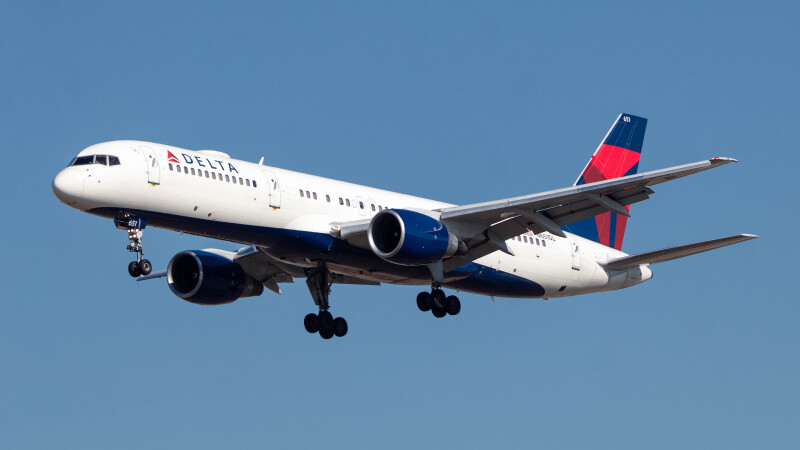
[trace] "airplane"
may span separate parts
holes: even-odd
[[[325,339],[347,335],[347,320],[330,314],[330,294],[333,284],[378,285],[382,283],[431,286],[417,295],[417,308],[438,318],[460,314],[461,303],[457,295],[445,295],[444,288],[494,297],[550,299],[627,288],[652,279],[651,265],[754,239],[756,235],[742,234],[636,254],[623,253],[621,249],[631,205],[650,198],[654,185],[732,163],[736,159],[720,157],[637,174],[648,119],[620,113],[572,187],[472,204],[456,205],[263,165],[234,159],[224,152],[209,150],[194,151],[151,142],[125,140],[100,143],[83,149],[54,179],[51,187],[57,199],[74,209],[112,220],[116,227],[127,231],[129,242],[127,249],[137,255],[128,267],[129,274],[141,280],[166,277],[170,291],[183,300],[200,305],[219,305],[262,294],[265,287],[280,295],[280,285],[304,278],[318,311],[305,316],[304,329]],[[165,270],[153,272],[151,262],[143,257],[142,235],[147,225],[245,245],[237,251],[211,249],[179,251],[169,262]]]

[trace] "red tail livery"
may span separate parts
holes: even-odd
[[[575,184],[578,185],[616,178],[637,173],[647,123],[647,119],[623,113],[619,115],[609,131],[587,164]],[[607,212],[563,227],[566,231],[619,250],[621,249],[628,217],[611,212]]]

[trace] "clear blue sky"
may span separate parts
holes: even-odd
[[[270,4],[187,2],[3,2],[0,15],[0,123],[4,169],[0,242],[0,447],[5,448],[599,448],[800,448],[800,309],[797,291],[798,214],[799,10],[796,2],[616,2],[610,3],[428,2],[404,4],[332,2]],[[458,203],[471,203],[569,186],[618,113],[622,111],[650,118],[640,170],[650,170],[721,155],[735,157],[742,162],[658,187],[651,200],[634,206],[623,250],[635,252],[744,232],[762,235],[756,241],[656,266],[654,280],[629,290],[558,300],[496,300],[464,293],[461,316],[439,320],[416,310],[414,287],[334,287],[332,311],[349,319],[349,336],[327,342],[303,331],[302,317],[315,308],[303,283],[220,307],[199,307],[175,298],[162,280],[137,284],[127,275],[126,235],[109,222],[60,205],[50,191],[51,180],[81,148],[110,139],[142,139],[193,149],[218,149],[252,162],[264,156],[267,164]],[[158,270],[179,250],[237,246],[148,228],[144,248]]]

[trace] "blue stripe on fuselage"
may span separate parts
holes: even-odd
[[[391,263],[376,256],[371,250],[355,247],[326,233],[322,233],[221,222],[155,212],[118,208],[97,208],[87,212],[103,217],[113,218],[125,213],[145,219],[150,226],[250,245],[254,244],[264,249],[270,256],[294,265],[309,266],[305,259],[321,260],[341,268],[349,268],[354,276],[392,283],[422,285],[431,283],[431,274],[425,266],[404,266]],[[486,295],[525,298],[541,297],[546,293],[541,285],[521,277],[472,262],[445,274],[445,287]]]

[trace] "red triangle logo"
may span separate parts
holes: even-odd
[[[179,163],[179,161],[169,150],[168,153],[168,161],[171,162]]]

